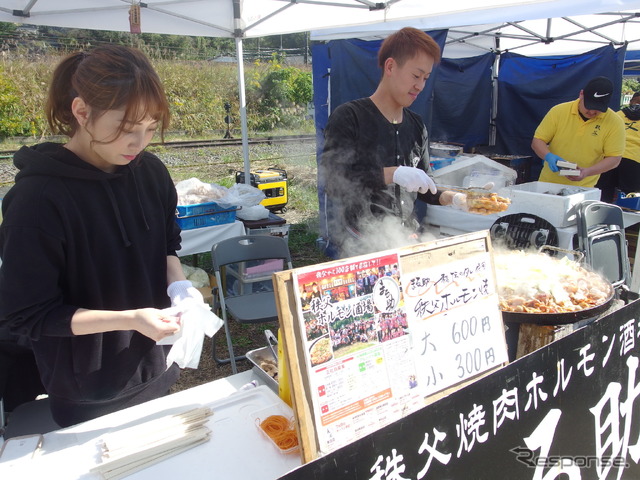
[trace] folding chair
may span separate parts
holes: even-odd
[[[585,254],[585,262],[595,271],[601,274],[612,284],[618,295],[624,290],[628,290],[630,283],[630,268],[627,243],[625,235],[622,211],[619,206],[592,200],[585,200],[577,206],[578,249]]]
[[[266,235],[246,235],[227,239],[215,244],[210,251],[217,286],[215,287],[224,324],[229,358],[217,358],[214,337],[213,342],[213,358],[218,363],[231,363],[233,374],[237,373],[236,361],[246,359],[245,355],[235,356],[228,318],[233,317],[238,323],[247,324],[277,322],[278,318],[271,276],[276,271],[293,268],[287,241],[281,237]]]

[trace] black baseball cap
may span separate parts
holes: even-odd
[[[603,112],[607,111],[613,92],[613,84],[608,78],[601,76],[591,79],[583,90],[583,96],[585,108],[588,110],[597,110]]]

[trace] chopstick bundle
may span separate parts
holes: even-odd
[[[203,407],[193,409],[183,413],[163,417],[109,433],[103,436],[100,442],[101,454],[103,463],[93,468],[90,472],[101,474],[104,479],[119,479],[207,441],[210,436],[210,430],[204,425],[212,414],[211,409]]]

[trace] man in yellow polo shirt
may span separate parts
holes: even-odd
[[[636,92],[632,97],[628,106],[617,112],[625,124],[626,140],[625,149],[622,155],[622,159],[618,167],[602,174],[596,186],[602,190],[601,199],[606,202],[615,203],[617,195],[616,189],[624,194],[640,192],[640,92]]]
[[[607,77],[595,77],[581,91],[577,100],[553,106],[537,128],[531,146],[535,153],[545,161],[539,181],[589,187],[594,187],[601,174],[618,166],[625,147],[625,137],[624,122],[614,111],[608,108],[613,92],[612,82]],[[564,161],[577,164],[578,175],[568,176],[561,175],[557,161]]]

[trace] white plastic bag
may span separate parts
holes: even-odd
[[[256,205],[248,207],[244,207],[236,212],[237,217],[243,220],[258,220],[265,219],[269,217],[269,210],[262,205]]]
[[[217,202],[226,194],[228,189],[220,185],[205,183],[196,178],[191,178],[177,183],[175,186],[178,197],[178,205],[190,205],[211,202]]]
[[[225,207],[237,206],[243,209],[257,205],[266,198],[263,191],[253,186],[242,183],[236,183],[226,191],[226,195],[216,202]]]

